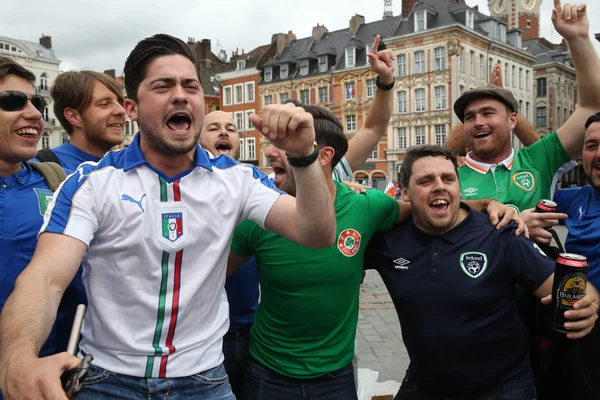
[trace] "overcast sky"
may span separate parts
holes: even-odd
[[[139,40],[156,33],[168,33],[186,40],[189,36],[199,40],[206,38],[212,39],[212,51],[218,55],[218,44],[230,55],[237,48],[248,51],[260,45],[269,43],[273,33],[293,31],[299,38],[309,36],[313,27],[318,23],[323,24],[331,31],[347,27],[350,17],[356,13],[363,15],[368,23],[382,18],[383,0],[160,0],[78,0],[0,0],[2,11],[0,15],[0,35],[37,42],[42,33],[51,36],[57,57],[62,61],[61,70],[88,68],[100,71],[107,69],[116,69],[118,75],[122,72],[125,58]],[[554,42],[560,41],[560,36],[554,31],[550,19],[553,3],[549,0],[543,0],[541,16],[541,35]],[[600,31],[600,6],[588,8],[592,34]],[[479,5],[480,10],[488,13],[487,0],[466,0],[470,6]],[[401,10],[401,0],[394,0],[393,13],[397,16]],[[600,53],[600,43],[594,40],[597,52]],[[599,0],[588,0],[589,5]]]

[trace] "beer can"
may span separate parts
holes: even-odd
[[[582,299],[585,295],[586,290],[588,269],[587,258],[581,255],[570,253],[561,253],[557,258],[555,264],[555,269],[552,293],[553,307],[552,317],[550,321],[551,328],[559,332],[569,332],[564,328],[564,324],[567,320],[564,316],[565,312],[573,308],[574,303]]]
[[[550,200],[544,199],[542,199],[536,204],[535,211],[539,213],[545,213],[556,212],[557,207],[557,203],[554,202]]]

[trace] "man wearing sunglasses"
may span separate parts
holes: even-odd
[[[46,105],[44,98],[36,93],[34,74],[8,58],[0,57],[0,255],[0,311],[13,290],[16,279],[32,258],[37,242],[37,234],[43,222],[43,216],[53,194],[43,176],[25,161],[35,156],[38,142],[44,130],[44,123],[42,113]],[[59,334],[57,327],[64,320],[67,328],[72,321],[73,315],[59,312],[57,322],[41,351],[41,356],[53,354],[66,348],[60,344],[60,339],[68,340],[68,331]]]
[[[123,128],[125,121],[124,97],[120,87],[114,79],[107,75],[99,72],[82,70],[84,71],[70,71],[59,74],[53,84],[51,90],[54,112],[61,124],[70,136],[69,142],[50,150],[46,149],[41,150],[33,161],[51,161],[59,164],[69,171],[75,171],[81,163],[89,161],[98,162],[113,146],[123,143]]]

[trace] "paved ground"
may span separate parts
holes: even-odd
[[[379,372],[378,382],[389,380],[400,382],[403,378],[407,367],[410,361],[403,342],[399,322],[391,300],[383,283],[378,273],[374,271],[368,271],[364,282],[361,287],[360,304],[360,310],[357,331],[357,341],[358,363],[359,369],[368,369]],[[564,243],[567,231],[566,227],[560,226],[555,229]]]

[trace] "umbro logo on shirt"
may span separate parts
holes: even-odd
[[[394,260],[393,261],[395,265],[394,268],[396,269],[407,270],[408,268],[408,266],[411,262],[403,258],[399,258]]]
[[[478,190],[478,188],[471,187],[463,190],[466,196],[474,196]]]

